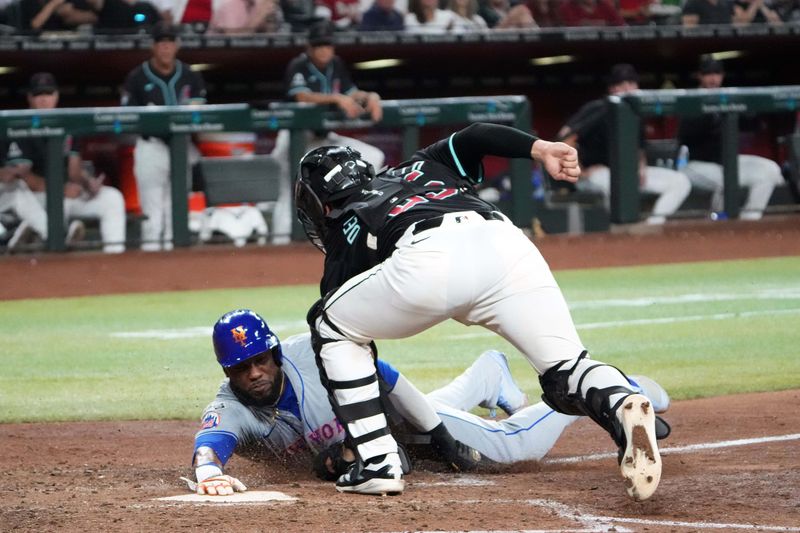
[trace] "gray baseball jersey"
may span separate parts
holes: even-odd
[[[320,381],[309,334],[299,334],[282,341],[283,369],[288,382],[276,406],[260,407],[243,405],[232,392],[227,378],[221,385],[215,399],[203,413],[200,430],[195,436],[195,448],[207,446],[213,449],[224,465],[234,452],[249,457],[277,457],[283,460],[293,457],[306,457],[345,439],[344,429],[333,414],[326,392]],[[566,427],[577,418],[555,412],[543,403],[532,405],[503,420],[486,419],[467,411],[479,405],[496,405],[501,392],[501,370],[488,351],[481,355],[467,370],[446,386],[424,396],[401,374],[386,362],[378,361],[378,374],[390,388],[389,398],[414,426],[418,411],[432,408],[453,436],[495,461],[506,463],[540,458],[546,454]]]

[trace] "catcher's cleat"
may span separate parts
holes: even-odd
[[[348,492],[373,495],[398,494],[403,492],[405,485],[403,478],[402,469],[398,455],[394,453],[376,457],[365,463],[358,461],[343,475],[336,481],[336,490],[340,492]]]
[[[632,394],[625,398],[618,409],[613,423],[615,432],[619,437],[617,441],[620,447],[619,461],[621,474],[625,480],[626,490],[629,496],[636,501],[642,501],[651,497],[657,488],[661,477],[662,463],[656,442],[655,414],[649,399],[640,394]]]
[[[670,405],[670,397],[664,388],[654,380],[646,376],[638,375],[627,376],[630,384],[641,394],[647,397],[651,402],[655,413],[660,414],[666,412]]]
[[[482,403],[481,406],[493,410],[497,406],[510,416],[529,405],[529,401],[527,396],[517,385],[512,377],[506,356],[501,352],[494,350],[489,350],[480,357],[487,357],[499,366],[501,378],[499,395],[495,406]]]

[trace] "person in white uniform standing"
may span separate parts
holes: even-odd
[[[581,174],[577,150],[567,144],[546,141],[514,128],[493,124],[475,123],[415,153],[411,159],[376,176],[374,168],[350,148],[328,146],[312,150],[301,159],[295,191],[295,206],[309,239],[326,254],[319,301],[309,310],[308,319],[324,385],[329,389],[333,408],[357,449],[359,461],[335,483],[338,491],[371,494],[400,493],[405,487],[396,443],[388,426],[379,399],[374,354],[374,339],[407,338],[450,318],[467,325],[480,325],[504,337],[528,359],[540,378],[544,401],[563,414],[589,416],[608,432],[620,449],[620,468],[629,495],[637,501],[651,497],[659,483],[662,465],[655,439],[655,418],[650,400],[635,391],[619,369],[590,359],[579,337],[565,301],[549,267],[531,240],[491,204],[478,197],[474,185],[483,179],[482,159],[488,155],[539,160],[553,178],[575,182]]]
[[[152,57],[135,68],[128,74],[124,84],[121,102],[122,106],[184,105],[205,103],[206,91],[204,82],[200,74],[191,70],[189,66],[176,58],[179,49],[177,28],[161,22],[153,27]],[[170,173],[170,154],[167,139],[156,136],[142,136],[137,140],[134,152],[134,170],[142,212],[147,217],[142,223],[142,251],[158,251],[172,248],[173,229],[172,224],[172,203]],[[196,147],[190,143],[190,160],[199,156]]]
[[[287,101],[325,105],[339,110],[349,119],[367,117],[376,124],[384,117],[380,97],[377,93],[364,91],[357,87],[346,64],[335,52],[335,26],[332,22],[325,20],[313,24],[307,32],[308,44],[305,52],[297,56],[288,64],[284,77]],[[282,176],[279,194],[272,219],[274,245],[289,243],[293,216],[291,201],[292,195],[292,181],[289,169],[289,130],[280,130],[277,136],[272,154],[282,165]],[[306,145],[309,150],[324,145],[350,146],[356,149],[377,169],[383,167],[385,156],[380,148],[354,138],[341,135],[333,131],[324,130],[306,133]]]

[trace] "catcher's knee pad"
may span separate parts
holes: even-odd
[[[618,405],[610,405],[610,399],[613,394],[621,393],[626,395],[631,393],[630,389],[620,386],[612,386],[605,388],[590,387],[586,392],[585,397],[581,392],[583,383],[587,375],[594,370],[601,368],[613,368],[624,376],[622,372],[610,365],[592,361],[588,358],[588,354],[585,350],[577,359],[564,361],[542,374],[539,378],[543,393],[542,398],[545,403],[555,410],[564,414],[576,416],[587,415],[613,435],[614,431],[612,421]],[[571,381],[575,386],[570,386]]]

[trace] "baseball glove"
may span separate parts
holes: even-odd
[[[355,461],[349,461],[342,457],[343,451],[343,446],[340,442],[321,451],[313,460],[313,471],[319,479],[327,481],[335,481],[342,475],[346,473]]]

